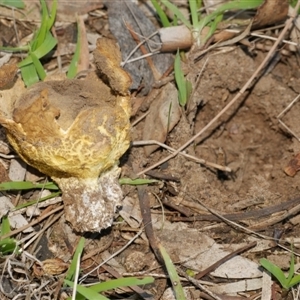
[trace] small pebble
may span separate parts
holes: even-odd
[[[35,216],[39,216],[41,213],[40,209],[34,206],[30,206],[26,209],[26,213],[27,217]]]

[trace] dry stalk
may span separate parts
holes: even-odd
[[[183,151],[182,151],[177,154],[179,154],[198,163],[211,167],[227,172],[232,172],[232,170],[228,167],[220,165],[215,163],[209,162],[205,160],[188,154]],[[172,152],[176,152],[177,151],[173,148],[163,143],[159,142],[155,140],[150,140],[146,141],[136,141],[132,142],[132,145],[135,146],[142,146],[156,144],[163,148],[164,148]]]
[[[282,120],[282,118],[286,113],[287,111],[291,109],[291,108],[299,98],[300,97],[300,93],[298,96],[294,98],[290,104],[283,110],[281,112],[277,117],[278,120],[281,125],[293,136],[300,142],[300,137],[298,137],[294,131],[289,128]]]
[[[35,244],[33,248],[31,249],[32,253],[36,247],[36,246],[38,242],[42,236],[43,233],[52,225],[58,220],[60,219],[60,218],[64,213],[65,212],[60,212],[57,216],[53,217],[44,227],[41,231],[37,232],[33,238],[25,244],[22,248],[25,249],[35,240],[38,239]]]
[[[44,208],[48,206],[56,204],[62,202],[62,201],[61,197],[54,197],[56,198],[52,198],[39,203],[37,207],[40,208]],[[21,214],[25,213],[27,209],[27,207],[26,207],[19,209],[10,211],[8,214],[9,218],[10,217]]]

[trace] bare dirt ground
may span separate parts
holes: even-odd
[[[269,299],[282,299],[284,295],[280,286],[276,280],[267,284],[258,263],[260,258],[267,257],[285,271],[289,268],[291,243],[296,254],[300,252],[298,241],[300,237],[299,202],[299,175],[289,176],[283,171],[294,156],[300,153],[299,102],[295,102],[289,110],[280,118],[290,130],[281,125],[277,117],[299,94],[299,56],[293,52],[283,56],[278,50],[278,61],[270,66],[250,88],[211,126],[184,150],[190,159],[179,154],[139,177],[159,179],[157,183],[140,187],[123,185],[124,204],[112,227],[97,234],[85,234],[87,240],[81,263],[81,277],[87,284],[115,277],[132,275],[155,276],[155,285],[142,287],[148,294],[148,298],[127,288],[106,294],[109,299],[175,299],[167,296],[171,284],[166,278],[167,274],[157,256],[149,235],[144,233],[132,240],[136,233],[148,224],[143,213],[145,202],[149,202],[155,235],[166,248],[174,262],[184,274],[180,274],[188,294],[187,299],[212,299],[206,289],[211,290],[215,298],[221,299],[262,298],[261,292],[269,291]],[[237,94],[266,56],[266,52],[237,44],[209,52],[198,60],[191,60],[192,54],[188,55],[184,66],[187,77],[193,84],[193,92],[186,109],[178,107],[176,121],[162,143],[177,150],[207,125]],[[37,271],[35,259],[27,258],[23,262],[18,256],[2,257],[2,299],[66,299],[71,290],[62,286],[63,275],[50,275]],[[60,258],[61,270],[68,266],[80,237],[65,222],[63,215],[58,215],[58,219],[34,242],[25,249],[40,261],[50,258]],[[132,124],[131,138],[133,142],[145,140],[145,132],[152,132],[151,139],[163,135],[158,110],[150,121],[144,116],[158,101],[165,85],[155,89],[155,78],[150,80],[145,76],[150,83],[149,91],[134,91],[132,98]],[[133,145],[121,159],[122,177],[133,177],[167,156],[171,153],[162,147],[152,151]],[[96,36],[111,36],[109,20],[110,15],[106,7],[90,11],[85,21],[87,32]],[[13,22],[2,13],[0,31],[3,45],[15,45],[9,38],[14,35]],[[207,270],[212,264],[233,251],[253,242],[258,243],[254,248],[214,268]],[[56,28],[60,41],[69,40],[68,45],[74,43],[75,30],[65,23]],[[13,203],[21,203],[41,197],[35,192],[7,193]],[[32,32],[33,23],[17,20],[20,39]],[[3,159],[2,182],[7,180],[11,159]],[[43,175],[27,167],[27,178],[42,179]],[[172,57],[169,53],[160,72],[161,76],[172,64]],[[50,58],[44,62],[50,73],[57,69],[56,63]],[[192,270],[196,278],[196,283],[183,278]],[[56,208],[57,203],[43,210],[42,215]],[[34,229],[38,233],[45,224],[41,221]],[[114,258],[107,260],[122,247],[126,248]],[[70,56],[66,54],[62,56],[65,63],[69,62]],[[239,282],[243,282],[241,288],[229,286]],[[141,68],[151,69],[145,60]],[[34,290],[41,284],[46,284],[39,292]],[[241,228],[229,222],[235,222],[247,229]],[[191,157],[202,159],[200,164]],[[129,49],[135,48],[136,44],[130,44]],[[214,214],[225,216],[225,220]],[[18,239],[28,236],[24,233]],[[149,82],[144,82],[145,90]],[[206,274],[198,275],[206,269]],[[171,97],[169,91],[165,98]]]

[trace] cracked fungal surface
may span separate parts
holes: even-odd
[[[129,119],[130,113],[130,96],[128,90],[131,80],[128,74],[120,68],[121,56],[116,44],[111,39],[99,39],[94,54],[94,60],[97,70],[91,73],[83,80],[76,79],[72,80],[38,82],[15,101],[12,100],[11,113],[1,113],[0,122],[6,129],[9,141],[19,155],[28,163],[49,176],[58,183],[62,191],[66,217],[76,231],[98,231],[111,225],[116,208],[121,205],[121,201],[123,197],[118,181],[120,170],[117,165],[119,159],[129,147],[130,141],[129,137],[130,125]]]

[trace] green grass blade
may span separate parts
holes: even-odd
[[[33,40],[31,44],[31,50],[34,51],[40,47],[43,43],[46,37],[47,30],[48,14],[47,6],[45,2],[45,0],[40,0],[40,1],[42,8],[42,12],[41,25],[40,27],[34,36]]]
[[[1,236],[8,234],[11,230],[10,227],[10,223],[8,217],[9,216],[3,216],[1,221],[0,244],[0,253],[3,255],[7,255],[12,253],[16,250],[17,244],[16,240],[15,240],[11,238],[6,238],[1,240]]]
[[[133,286],[138,285],[143,285],[150,284],[154,282],[154,278],[150,277],[146,277],[142,279],[139,279],[135,277],[131,277],[127,278],[121,278],[110,280],[109,281],[96,284],[89,287],[86,289],[92,290],[97,293],[115,289],[118,288]],[[75,300],[84,300],[85,298],[81,295],[77,295]]]
[[[39,59],[43,57],[51,51],[57,44],[57,40],[52,36],[51,32],[48,31],[46,34],[46,35],[45,39],[43,43],[39,48],[32,52],[34,52],[34,53]]]
[[[19,246],[18,248],[16,240],[10,238],[6,238],[2,240],[0,240],[0,253],[3,255],[8,255],[19,250]]]
[[[31,55],[30,56],[33,62],[33,64],[40,79],[43,80],[45,79],[46,75],[46,73],[40,61],[33,52],[29,54]]]
[[[77,22],[77,40],[75,52],[72,58],[67,74],[67,78],[72,79],[76,76],[77,72],[78,64],[79,59],[80,59],[81,41],[81,31],[79,27],[79,19]]]
[[[46,55],[47,54],[56,46],[57,42],[57,41],[52,35],[49,31],[46,35],[46,38],[44,42],[39,48],[32,52],[36,55],[36,57],[39,59]],[[18,65],[19,68],[26,66],[32,63],[32,61],[31,57],[27,57],[27,58],[20,62]]]
[[[12,182],[6,182],[0,183],[0,189],[1,191],[16,190],[21,190],[40,189],[57,190],[59,189],[57,185],[52,182],[44,183],[33,183],[29,181],[14,181]]]
[[[170,27],[171,25],[171,24],[167,16],[159,4],[157,0],[151,0],[152,4],[154,7],[156,11],[156,12],[158,15],[163,26],[164,27]]]
[[[21,9],[25,8],[25,5],[23,1],[21,0],[1,0],[0,3],[0,5],[3,5],[12,7],[16,8]]]
[[[178,88],[179,100],[179,102],[181,106],[185,106],[187,101],[187,98],[186,81],[183,74],[181,67],[181,60],[179,52],[179,50],[178,50],[175,57],[174,67],[175,77],[175,81]]]
[[[84,245],[85,239],[82,237],[79,242],[78,244],[72,260],[69,268],[66,275],[65,279],[68,281],[70,280],[71,282],[74,278],[74,277],[76,270],[76,266],[79,254],[83,252]]]
[[[29,56],[27,57],[19,63],[18,62],[18,67],[21,68],[25,67],[32,64],[33,62],[32,63],[32,58]]]
[[[192,93],[192,83],[190,81],[186,80],[186,97],[187,101],[189,100],[190,96]]]
[[[219,15],[224,13],[225,11],[234,10],[252,9],[256,8],[263,3],[263,0],[250,0],[252,1],[246,0],[233,0],[235,1],[228,2],[220,6],[213,12],[204,18],[202,18],[198,25],[195,29],[202,31],[202,30],[205,26]]]
[[[109,300],[109,299],[103,296],[92,290],[81,285],[77,285],[77,292],[84,296],[86,299],[91,300]],[[74,285],[74,283],[68,280],[64,280],[65,284],[70,285],[68,286],[73,287]]]
[[[223,17],[223,14],[219,14],[221,15],[215,16],[217,17],[208,24],[209,30],[208,34],[207,35],[203,41],[202,43],[204,44],[214,33],[216,31],[218,24],[222,21]]]
[[[51,12],[51,16],[49,16],[47,6],[45,0],[40,0],[42,8],[42,13],[41,24],[39,28],[34,35],[33,39],[25,49],[20,47],[14,49],[10,47],[6,47],[6,51],[16,51],[25,50],[29,51],[29,56],[17,65],[21,70],[22,77],[24,82],[27,87],[39,81],[39,78],[43,80],[46,76],[46,73],[39,59],[49,53],[57,44],[57,40],[51,34],[50,30],[55,21],[57,6],[57,0],[53,1]]]
[[[2,47],[4,46],[0,47],[1,52],[2,51],[11,52],[18,52],[29,51],[29,47],[28,46],[14,47]]]
[[[150,284],[154,282],[154,278],[150,277],[146,277],[141,279],[139,279],[135,277],[130,277],[126,278],[121,278],[110,280],[106,282],[99,283],[89,287],[89,289],[91,289],[95,291],[96,292],[101,292],[110,290],[123,287],[126,287],[138,285],[143,285]]]
[[[300,283],[300,275],[295,275],[297,276],[294,276],[291,280],[288,285],[289,288],[294,287],[296,285]]]
[[[151,179],[143,179],[137,178],[139,179],[124,178],[120,178],[119,181],[120,184],[123,185],[142,185],[155,183],[160,181],[159,180]]]
[[[39,78],[36,70],[33,64],[32,63],[25,66],[21,67],[20,66],[21,75],[26,86],[28,87],[35,83],[39,81]],[[31,61],[31,58],[30,59]]]
[[[197,6],[198,11],[202,6],[203,5],[202,0],[196,0]]]
[[[54,0],[52,4],[51,10],[50,17],[48,20],[47,25],[47,30],[49,31],[54,24],[56,18],[57,6],[57,0]]]
[[[17,206],[13,211],[16,211],[23,208],[35,205],[38,203],[41,203],[49,199],[54,198],[61,195],[61,192],[55,192],[57,193],[52,193],[49,195],[45,197],[41,198],[37,200],[29,201],[23,204]]]
[[[261,259],[260,260],[260,264],[276,278],[280,283],[283,288],[288,289],[288,284],[287,279],[284,274],[282,270],[277,266],[272,263],[268,260],[264,258],[263,258]]]
[[[173,12],[173,14],[177,16],[182,22],[184,25],[191,29],[192,29],[192,26],[190,22],[185,17],[179,9],[173,4],[167,0],[162,0],[161,2],[169,9]]]
[[[7,216],[3,216],[2,218],[1,227],[1,236],[4,235],[8,234],[10,231],[10,225],[9,220]]]
[[[192,21],[192,24],[194,28],[197,28],[199,21],[198,13],[198,9],[196,0],[189,0],[189,4]]]
[[[160,244],[159,243],[158,247],[163,258],[172,284],[176,299],[179,300],[181,300],[186,299],[180,280],[175,267],[172,261],[165,248]]]
[[[290,283],[293,277],[295,272],[294,267],[294,255],[292,251],[291,256],[291,258],[289,272],[287,279],[288,284]]]
[[[178,26],[178,19],[176,15],[175,14],[172,22],[172,26]]]

